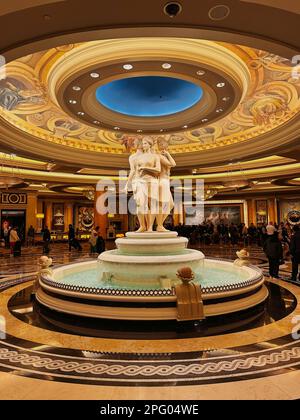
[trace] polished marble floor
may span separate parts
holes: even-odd
[[[179,335],[169,325],[167,329],[151,327],[149,335],[141,326],[123,328],[99,328],[100,333],[76,328],[72,331],[66,329],[66,322],[71,320],[58,317],[53,320],[46,311],[43,315],[43,323],[32,310],[30,289],[37,266],[37,259],[42,253],[40,246],[23,250],[22,257],[11,258],[3,249],[0,258],[0,312],[7,336],[2,335],[0,342],[0,399],[86,399],[216,399],[290,399],[300,397],[300,337],[291,337],[296,317],[300,320],[300,307],[297,303],[300,297],[300,287],[287,282],[290,268],[289,263],[281,267],[281,280],[268,279],[266,258],[258,247],[251,247],[251,262],[261,267],[266,275],[266,280],[275,295],[273,312],[268,312],[267,308],[260,308],[263,314],[258,323],[255,317],[246,325],[218,331],[214,334],[199,334],[199,326],[190,325],[182,328]],[[81,253],[69,251],[66,244],[52,245],[50,254],[56,266],[79,260],[95,259],[95,255],[90,256],[87,243]],[[202,251],[208,256],[234,260],[237,246],[201,246]]]

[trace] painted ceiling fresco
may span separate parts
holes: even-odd
[[[190,131],[165,135],[174,153],[193,151],[195,145],[198,150],[206,150],[252,139],[262,134],[270,131],[286,123],[294,117],[300,111],[300,81],[297,77],[293,77],[293,68],[291,62],[281,57],[265,52],[242,46],[235,46],[251,72],[251,85],[245,97],[232,113],[212,124]],[[32,135],[41,141],[51,141],[72,147],[87,148],[95,144],[103,145],[111,153],[120,153],[128,151],[136,136],[117,132],[104,131],[99,128],[86,125],[79,121],[72,118],[60,108],[57,102],[51,100],[48,90],[47,79],[47,72],[56,61],[73,49],[78,45],[68,45],[27,56],[10,63],[6,67],[6,78],[0,81],[0,117],[12,125]],[[233,48],[231,45],[222,43],[224,47]]]

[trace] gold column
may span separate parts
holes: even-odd
[[[27,201],[26,220],[26,233],[31,224],[36,230],[37,224],[37,222],[36,215],[38,211],[37,202],[37,195],[38,194],[29,192],[27,195]]]
[[[53,211],[52,202],[46,202],[45,205],[45,226],[49,226],[48,227],[50,231],[52,228]]]
[[[255,200],[251,199],[249,199],[247,200],[248,216],[248,224],[250,225],[252,223],[256,224],[256,205]]]
[[[64,217],[65,223],[65,231],[68,231],[70,223],[71,224],[73,225],[73,203],[67,203],[65,207],[65,219]]]
[[[277,202],[276,198],[270,198],[272,199],[268,199],[268,221],[272,221],[274,223],[278,223],[277,210]]]

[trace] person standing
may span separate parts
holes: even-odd
[[[292,258],[292,276],[291,281],[294,281],[300,283],[300,274],[299,277],[298,274],[300,261],[300,229],[298,225],[295,225],[293,229],[294,234],[293,235],[290,242],[290,251]],[[297,279],[297,275],[298,277],[298,281]]]
[[[12,257],[14,254],[15,249],[16,245],[18,242],[21,243],[16,227],[14,227],[10,230],[9,238],[10,248],[11,252],[10,253]]]
[[[265,253],[268,258],[269,262],[269,273],[271,278],[275,278],[278,279],[279,277],[279,270],[280,262],[283,258],[283,251],[281,242],[278,237],[278,232],[275,231],[272,235],[269,235],[269,236],[265,243],[263,247]]]
[[[73,244],[75,237],[75,231],[72,225],[70,223],[69,228],[68,235],[69,251],[71,251],[72,247],[73,245],[74,247],[74,242]]]
[[[35,230],[31,224],[30,226],[27,233],[27,238],[28,246],[33,246],[34,244]]]
[[[51,239],[51,234],[49,228],[48,230],[48,226],[45,226],[43,233],[43,242],[44,244],[43,249],[43,253],[45,254],[49,254],[50,251],[49,246]]]
[[[99,255],[100,254],[105,251],[105,242],[104,238],[100,235],[98,234],[96,245],[96,251]]]
[[[92,254],[97,252],[96,246],[97,244],[98,235],[99,231],[99,226],[98,226],[93,229],[92,228],[91,236],[89,241],[90,245],[90,253]]]
[[[75,232],[75,230],[72,224],[70,224],[69,227],[68,237],[69,245],[69,250],[70,252],[73,246],[77,251],[82,251],[82,248],[79,242],[76,237]]]

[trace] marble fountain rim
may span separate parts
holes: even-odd
[[[71,285],[62,283],[54,278],[49,276],[43,276],[40,280],[40,286],[50,291],[56,292],[60,294],[78,296],[94,299],[113,300],[122,297],[126,297],[132,300],[137,300],[144,298],[155,300],[163,300],[172,301],[176,300],[175,292],[173,288],[167,289],[144,290],[138,289],[127,290],[123,288],[117,289],[110,289],[82,286]],[[253,275],[250,278],[237,284],[230,284],[222,286],[202,287],[203,299],[213,299],[228,296],[233,296],[243,291],[251,290],[262,286],[264,282],[264,277],[262,271],[256,266],[250,264],[243,267],[239,267],[239,269],[246,270]],[[72,270],[76,266],[87,266],[96,265],[98,261],[87,261],[85,262],[70,264],[58,267],[54,269],[54,276],[68,269]],[[219,264],[234,265],[231,261],[220,259],[206,258],[206,260]]]

